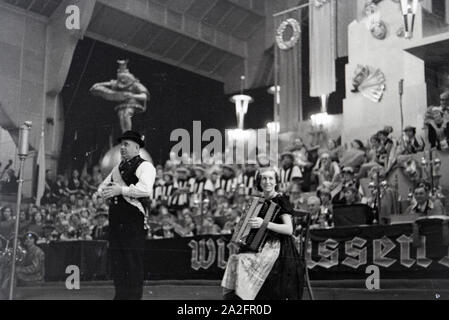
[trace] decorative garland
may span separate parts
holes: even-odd
[[[301,27],[299,23],[296,19],[291,18],[282,22],[277,31],[276,41],[278,46],[281,50],[288,50],[294,47],[300,38],[301,31]],[[293,30],[293,35],[288,41],[284,40],[284,33],[286,29],[290,25]]]

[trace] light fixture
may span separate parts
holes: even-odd
[[[327,113],[328,107],[328,100],[329,96],[327,95],[321,95],[320,99],[321,101],[321,112],[323,113]]]
[[[250,132],[239,128],[237,129],[227,129],[226,131],[228,135],[229,140],[232,141],[240,141],[244,140],[245,141],[249,138],[250,134]]]
[[[237,121],[238,125],[238,129],[244,130],[244,118],[246,114],[248,111],[249,104],[253,102],[254,101],[252,97],[247,95],[244,95],[243,92],[245,77],[246,76],[242,76],[241,79],[242,84],[241,85],[241,94],[231,97],[230,101],[234,103],[236,108]]]
[[[280,86],[273,86],[268,89],[268,93],[273,94],[271,95],[275,95],[276,101],[276,102],[279,106],[280,102]]]
[[[400,0],[401,8],[404,19],[405,33],[405,38],[410,39],[414,36],[413,35],[415,20],[418,8],[418,5],[420,0]]]
[[[280,132],[280,123],[278,122],[269,122],[267,125],[268,132],[271,134],[276,134]]]
[[[312,124],[316,126],[323,126],[327,125],[330,121],[330,117],[327,112],[327,107],[329,95],[323,95],[320,97],[321,103],[321,112],[313,115],[311,117]]]
[[[326,112],[322,112],[324,113],[318,113],[311,116],[311,120],[314,126],[326,126],[330,121],[330,117],[328,113]]]
[[[267,92],[272,95],[274,96],[274,122],[278,124],[279,130],[276,131],[276,133],[280,133],[280,121],[279,123],[280,117],[280,113],[281,97],[280,93],[281,87],[278,85],[274,85],[269,88]],[[275,133],[269,129],[271,128],[268,128],[270,133],[271,132]]]

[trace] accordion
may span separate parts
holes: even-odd
[[[255,197],[251,197],[243,214],[238,224],[236,225],[234,233],[231,239],[231,242],[238,244],[241,249],[253,252],[258,252],[265,241],[268,231],[267,226],[269,222],[273,222],[281,208],[275,203],[269,200],[269,202],[262,198]],[[249,219],[260,217],[263,219],[264,223],[260,229],[252,229],[249,225]]]

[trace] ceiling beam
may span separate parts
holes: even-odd
[[[119,48],[133,52],[140,55],[172,65],[174,65],[182,69],[192,72],[196,73],[203,76],[220,82],[224,82],[224,78],[219,76],[215,74],[211,74],[187,65],[160,55],[155,54],[129,45],[124,46],[125,44],[113,39],[110,39],[92,32],[86,31],[86,36],[99,41],[104,42]]]
[[[180,21],[181,29],[173,27],[166,19],[168,9],[167,7],[150,2],[146,2],[144,7],[141,2],[130,0],[97,0],[101,5],[121,11],[126,14],[140,18],[156,25],[204,43],[212,47],[225,51],[242,58],[246,58],[246,42],[231,35],[226,35],[232,41],[223,41],[221,37],[217,37],[215,33],[219,32],[216,28],[212,28],[214,36],[205,40],[201,32],[201,21],[185,15],[181,16],[182,21]],[[194,30],[187,30],[186,19],[187,18],[191,28],[193,24]]]

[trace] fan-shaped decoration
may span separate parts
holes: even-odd
[[[353,80],[353,90],[350,90],[354,93],[360,92],[363,96],[374,102],[380,102],[383,96],[384,92],[386,88],[386,81],[384,73],[379,69],[374,68],[369,66],[358,65]]]

